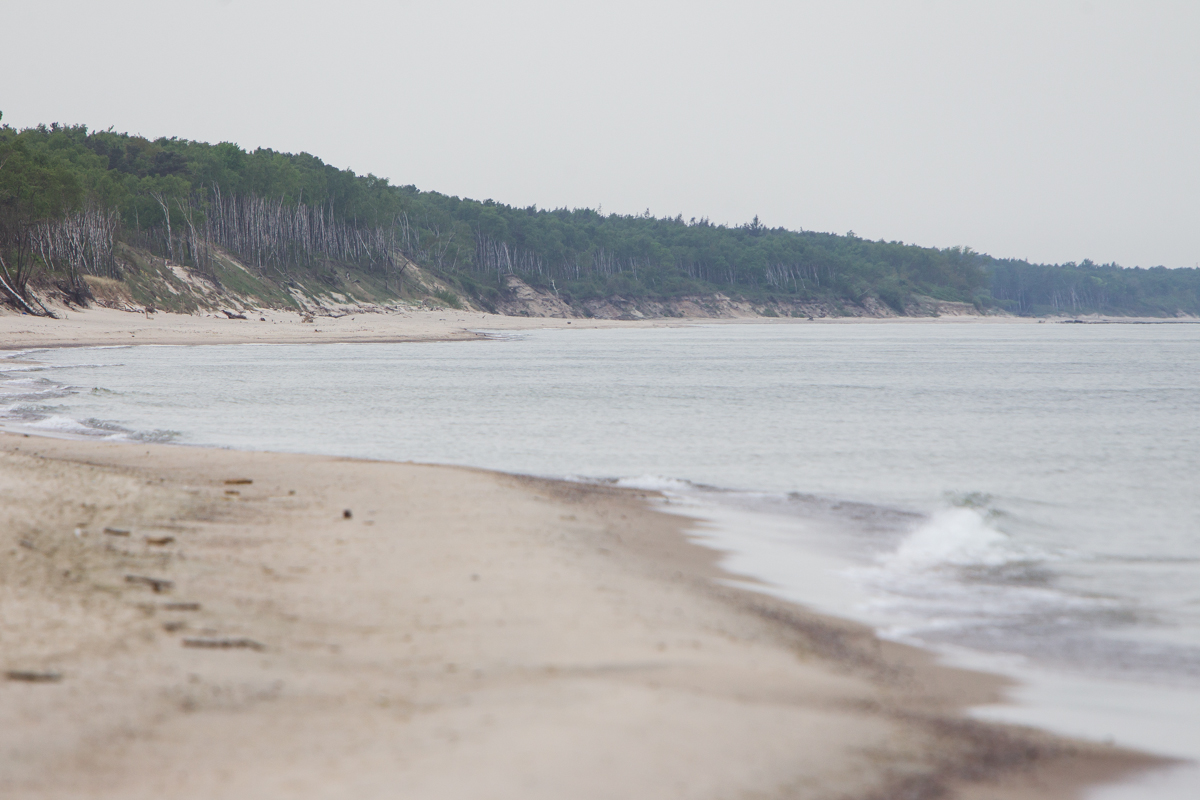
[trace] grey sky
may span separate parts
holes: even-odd
[[[943,246],[963,244],[997,255],[1044,261],[1091,260],[1135,265],[1194,266],[1200,257],[1200,2],[694,2],[322,3],[207,0],[193,3],[95,2],[26,3],[5,10],[0,98],[5,123],[19,127],[55,121],[133,132],[313,153],[329,163],[452,194],[541,207],[584,206],[740,223],[757,214],[768,224]]]

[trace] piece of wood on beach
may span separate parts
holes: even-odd
[[[105,527],[102,531],[106,534],[116,536],[130,536],[130,530],[111,527]]]
[[[252,649],[258,651],[265,650],[265,645],[252,639],[244,638],[184,638],[181,643],[183,647],[214,649]]]
[[[166,536],[154,537],[146,536],[145,540],[147,544],[157,546],[163,546],[171,544],[175,542],[175,536]]]
[[[61,673],[49,671],[15,670],[10,670],[5,673],[6,679],[14,681],[33,683],[49,683],[61,681],[62,677]]]
[[[173,581],[168,580],[136,575],[125,575],[125,582],[149,586],[155,593],[161,593],[169,590],[174,586]]]
[[[199,611],[201,608],[201,604],[197,602],[168,602],[161,605],[164,610],[173,611]]]
[[[241,478],[234,479],[229,479],[224,481],[225,485],[249,485],[253,483],[253,479]]]

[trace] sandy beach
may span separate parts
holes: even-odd
[[[626,320],[510,316],[443,309],[409,308],[309,317],[294,312],[266,309],[245,313],[246,319],[231,319],[218,314],[190,315],[163,313],[146,314],[96,307],[83,310],[59,310],[60,320],[0,312],[0,351],[54,347],[107,346],[137,344],[183,345],[208,344],[346,342],[391,342],[449,340],[478,338],[477,330],[512,331],[548,328],[581,328],[662,327],[702,324],[970,324],[993,323],[1030,324],[1040,320],[1011,316],[971,316],[805,319],[760,317],[714,318],[709,317]]]
[[[136,344],[183,345],[208,344],[345,342],[392,342],[449,340],[479,338],[472,330],[515,330],[549,327],[611,327],[632,324],[620,321],[514,317],[443,309],[407,309],[312,317],[274,309],[263,309],[245,314],[246,319],[231,319],[222,315],[144,314],[97,307],[84,310],[60,311],[60,320],[0,313],[0,351],[47,347],[106,346]],[[641,324],[671,324],[670,320],[656,320]]]
[[[145,444],[44,438],[0,432],[0,787],[5,798],[395,798],[1063,798],[1153,762],[1136,754],[967,719],[965,707],[995,700],[1005,687],[1002,678],[940,667],[924,652],[877,640],[870,630],[727,585],[717,553],[689,541],[687,519],[656,511],[654,493],[532,479],[472,469]],[[77,344],[326,341],[393,341],[469,337],[468,328],[526,328],[567,322],[420,312],[300,322],[295,315],[251,322],[93,310],[61,321],[0,317],[8,349]]]
[[[453,468],[180,447],[61,440],[0,435],[0,665],[8,677],[0,688],[0,781],[8,798],[417,797],[425,798],[810,797],[1069,797],[1072,789],[1137,765],[1137,756],[967,721],[960,708],[995,697],[999,679],[936,667],[920,652],[878,642],[867,630],[719,584],[715,553],[687,542],[684,520],[648,508],[648,494]]]

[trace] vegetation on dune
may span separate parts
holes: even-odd
[[[86,276],[119,279],[138,287],[139,253],[181,264],[212,281],[242,281],[257,295],[289,302],[285,288],[294,277],[324,279],[352,267],[384,292],[401,290],[409,263],[430,271],[448,287],[434,294],[454,307],[463,295],[487,307],[503,297],[510,273],[571,303],[614,297],[663,299],[723,293],[748,299],[859,305],[875,300],[902,314],[921,296],[1022,313],[1088,312],[1155,314],[1200,313],[1200,270],[1130,269],[1092,264],[1052,266],[997,259],[962,248],[940,249],[764,226],[756,219],[742,226],[715,225],[706,220],[609,214],[587,209],[517,208],[490,200],[461,199],[335,168],[314,157],[165,138],[152,141],[136,136],[56,124],[21,130],[0,126],[0,296],[28,313],[44,313],[29,284],[52,285],[69,301],[81,303],[88,294]],[[230,254],[257,274],[231,273],[226,256]]]
[[[1115,264],[1097,265],[1088,260],[1079,264],[1049,265],[1032,264],[1023,261],[991,259],[988,267],[991,298],[1000,306],[1015,313],[1026,315],[1097,312],[1121,315],[1156,316],[1172,316],[1182,313],[1194,315],[1200,314],[1200,268],[1169,269],[1161,266],[1149,268],[1124,268]]]

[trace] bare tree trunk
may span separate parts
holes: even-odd
[[[10,297],[30,314],[36,316],[48,316],[50,312],[39,313],[32,307],[24,297],[25,283],[19,279],[23,277],[19,271],[14,278],[2,256],[0,256],[0,285]]]
[[[158,203],[163,211],[166,224],[168,249],[169,257],[171,261],[175,261],[175,257],[173,247],[173,241],[170,220],[169,206],[162,194],[156,192],[150,194]]]

